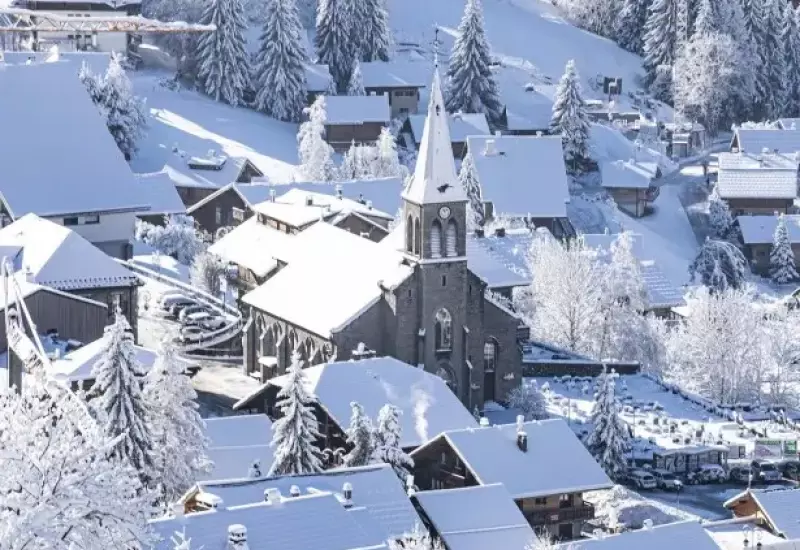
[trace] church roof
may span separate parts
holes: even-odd
[[[448,122],[448,116],[444,107],[438,68],[434,73],[427,116],[420,145],[418,158],[415,170],[402,195],[404,199],[416,204],[435,204],[447,202],[464,202],[468,200],[465,192],[456,175]]]

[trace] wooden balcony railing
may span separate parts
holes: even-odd
[[[522,512],[532,526],[562,523],[583,520],[589,520],[595,518],[595,511],[592,505],[585,502],[580,506],[569,508],[560,508],[529,511]]]

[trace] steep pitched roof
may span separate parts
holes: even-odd
[[[360,63],[364,88],[406,88],[410,87],[423,88],[427,86],[428,67],[426,63],[407,61],[400,61],[394,60],[389,62],[377,61]]]
[[[371,201],[374,208],[392,214],[396,213],[401,206],[401,194],[403,190],[404,182],[398,177],[376,179],[339,181],[334,184],[319,182],[300,182],[276,183],[273,187],[279,195],[294,189],[326,194],[337,194],[341,189],[342,197],[356,201]]]
[[[657,176],[657,163],[639,163],[628,160],[629,161],[617,160],[600,164],[600,169],[602,177],[602,186],[606,188],[647,189],[652,185],[652,181]]]
[[[788,540],[796,540],[800,539],[800,489],[790,489],[756,490],[748,489],[736,495],[724,503],[725,508],[730,508],[738,502],[748,497],[753,499],[773,528]]]
[[[345,125],[375,122],[388,124],[391,119],[389,101],[387,95],[359,96],[333,96],[329,95],[325,97],[326,125]]]
[[[687,521],[634,531],[592,540],[581,540],[580,547],[589,550],[672,550],[676,548],[682,548],[694,550],[719,550],[718,546],[698,521]]]
[[[274,186],[264,183],[252,183],[248,184],[244,183],[230,182],[189,207],[186,212],[190,214],[203,206],[212,202],[225,193],[236,193],[242,200],[247,205],[251,208],[256,204],[264,201],[270,198],[270,192]]]
[[[800,130],[739,128],[735,128],[734,142],[738,143],[739,150],[745,152],[758,154],[765,150],[770,151],[776,150],[780,153],[794,153],[800,150]]]
[[[797,197],[798,173],[798,160],[795,154],[748,153],[720,153],[719,160],[718,180],[717,184],[720,197],[727,199],[736,198],[783,198],[788,199]],[[787,131],[771,130],[780,133],[790,133]]]
[[[402,194],[403,198],[415,204],[434,204],[448,202],[464,202],[468,200],[465,192],[456,175],[447,115],[442,94],[439,72],[437,68],[434,73],[427,116],[422,136],[415,170]]]
[[[755,215],[751,216],[740,216],[735,219],[739,226],[744,244],[772,244],[775,230],[778,223],[778,217],[773,215]],[[785,220],[790,242],[794,244],[800,243],[800,216],[794,215],[786,215]]]
[[[186,208],[178,193],[174,183],[165,171],[150,173],[136,174],[139,189],[143,192],[146,200],[150,207],[146,214],[150,215],[165,214],[163,215],[178,214],[186,214]]]

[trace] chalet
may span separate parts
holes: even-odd
[[[795,153],[788,154],[778,153],[746,153],[719,153],[719,160],[717,188],[720,197],[725,200],[734,216],[763,214],[788,213],[798,194],[798,160]]]
[[[508,107],[504,108],[497,128],[505,135],[528,136],[545,135],[549,134],[552,117],[552,100],[542,94],[533,87],[528,85],[524,104],[525,110],[524,114],[519,112],[509,111]]]
[[[463,113],[455,113],[448,116],[448,121],[454,158],[463,158],[466,152],[466,140],[469,135],[488,135],[490,131],[486,116],[482,113],[467,114]],[[406,137],[406,144],[418,150],[425,122],[425,115],[411,115],[404,123],[400,133]]]
[[[364,90],[370,95],[386,95],[389,99],[389,105],[391,109],[391,118],[415,115],[419,109],[419,102],[420,90],[428,86],[428,66],[424,63],[409,61],[372,61],[361,63],[361,75],[364,82]]]
[[[325,133],[325,140],[337,151],[346,151],[352,143],[361,144],[371,144],[377,141],[383,127],[388,127],[391,119],[389,103],[386,95],[369,95],[367,96],[326,96],[325,101],[326,112]]]
[[[778,217],[774,215],[758,215],[754,216],[740,216],[735,220],[740,230],[741,240],[745,256],[750,262],[753,271],[762,275],[768,274],[770,265],[770,254],[772,249],[774,233],[778,223]],[[785,219],[791,246],[794,253],[796,266],[800,267],[800,227],[800,216],[794,215],[787,215]]]
[[[668,156],[675,158],[683,158],[698,154],[706,147],[706,131],[702,124],[695,122],[669,122],[664,124],[663,128],[668,146]]]
[[[661,177],[661,171],[657,163],[616,160],[600,164],[602,185],[612,197],[620,209],[636,217],[642,217],[652,209],[651,205],[658,196],[660,190],[654,181]]]
[[[488,548],[501,548],[505,550],[528,550],[536,536],[530,525],[508,492],[502,484],[491,484],[443,490],[432,490],[412,493],[411,499],[430,533],[443,542],[447,550],[472,550]]]
[[[677,548],[696,550],[740,550],[741,546],[741,534],[736,541],[739,545],[733,546],[717,545],[713,536],[706,530],[704,525],[697,521],[686,521],[656,526],[649,525],[642,529],[580,541],[580,548],[588,550],[673,550]],[[735,526],[741,532],[742,525]]]
[[[315,193],[342,195],[346,199],[364,204],[368,202],[372,204],[373,208],[383,212],[396,213],[402,208],[401,194],[405,185],[404,177],[390,177],[388,178],[338,181],[334,184],[326,182],[297,182],[275,183],[276,196],[285,195],[289,190],[298,189]]]
[[[137,290],[140,283],[138,278],[129,270],[94,246],[74,231],[45,219],[29,214],[0,230],[0,255],[8,258],[16,270],[26,274],[31,282],[99,302],[107,306],[105,323],[109,323],[117,305],[128,320],[136,336],[137,332]]]
[[[154,225],[164,225],[166,217],[174,215],[185,215],[187,210],[172,180],[165,171],[135,175],[140,189],[144,195],[150,207],[148,211],[137,216],[141,220]]]
[[[569,237],[575,234],[566,214],[569,197],[568,184],[560,136],[469,136],[467,140],[469,152],[472,156],[486,210],[486,218],[490,219],[501,215],[525,220],[527,224],[546,228],[557,238]]]
[[[735,128],[731,144],[731,152],[758,154],[764,151],[789,155],[800,151],[800,130],[769,128],[744,128]]]
[[[594,518],[594,507],[583,500],[583,492],[610,488],[613,484],[563,419],[525,422],[519,416],[517,424],[488,426],[443,432],[413,452],[415,482],[422,489],[445,489],[502,484],[532,527],[563,540],[579,538],[584,522]]]
[[[190,206],[186,211],[188,215],[192,216],[198,228],[210,235],[214,236],[219,229],[225,227],[234,227],[242,223],[253,215],[253,206],[270,198],[271,186],[267,184],[257,183],[239,183],[233,182],[219,188],[203,199]]]
[[[211,464],[209,470],[200,476],[197,481],[202,483],[208,480],[242,480],[266,477],[274,461],[274,451],[270,444],[272,440],[272,421],[265,415],[254,414],[242,416],[229,416],[205,419],[205,434],[209,441],[207,454]],[[257,497],[254,501],[240,503],[259,502]],[[228,505],[235,505],[233,501]]]
[[[443,431],[477,426],[475,419],[439,377],[390,357],[381,357],[316,365],[306,368],[307,390],[317,398],[316,412],[324,442],[323,447],[331,449],[347,446],[343,434],[348,427],[351,415],[351,402],[356,401],[362,405],[366,414],[375,419],[381,408],[388,403],[401,409],[402,447],[411,450],[425,443],[431,437]],[[287,381],[286,375],[271,378],[268,371],[261,378],[268,381],[256,391],[233,406],[235,410],[264,411],[273,418],[281,414],[277,408],[277,394]],[[260,363],[262,371],[276,368],[276,358],[262,357]],[[418,410],[422,402],[427,404],[424,410]]]
[[[0,150],[0,179],[3,183],[0,193],[0,228],[30,213],[69,228],[111,256],[130,259],[136,215],[145,212],[150,208],[147,197],[137,186],[132,172],[108,131],[104,121],[77,77],[74,63],[35,63],[30,65],[9,65],[0,70],[0,89],[4,89],[4,100],[0,102],[0,118],[5,126],[21,129]],[[59,101],[52,101],[52,92],[57,89]],[[79,140],[75,137],[74,128],[80,128]]]
[[[748,489],[724,502],[724,507],[729,510],[738,518],[755,516],[758,524],[775,535],[791,541],[800,541],[800,522],[798,522],[798,509],[800,509],[800,489],[756,490]]]

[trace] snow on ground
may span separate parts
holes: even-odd
[[[595,506],[596,517],[606,524],[614,525],[620,523],[631,529],[640,529],[645,519],[650,519],[654,525],[660,525],[682,521],[699,519],[698,515],[688,513],[663,502],[650,499],[619,485],[609,490],[585,493],[584,498]]]

